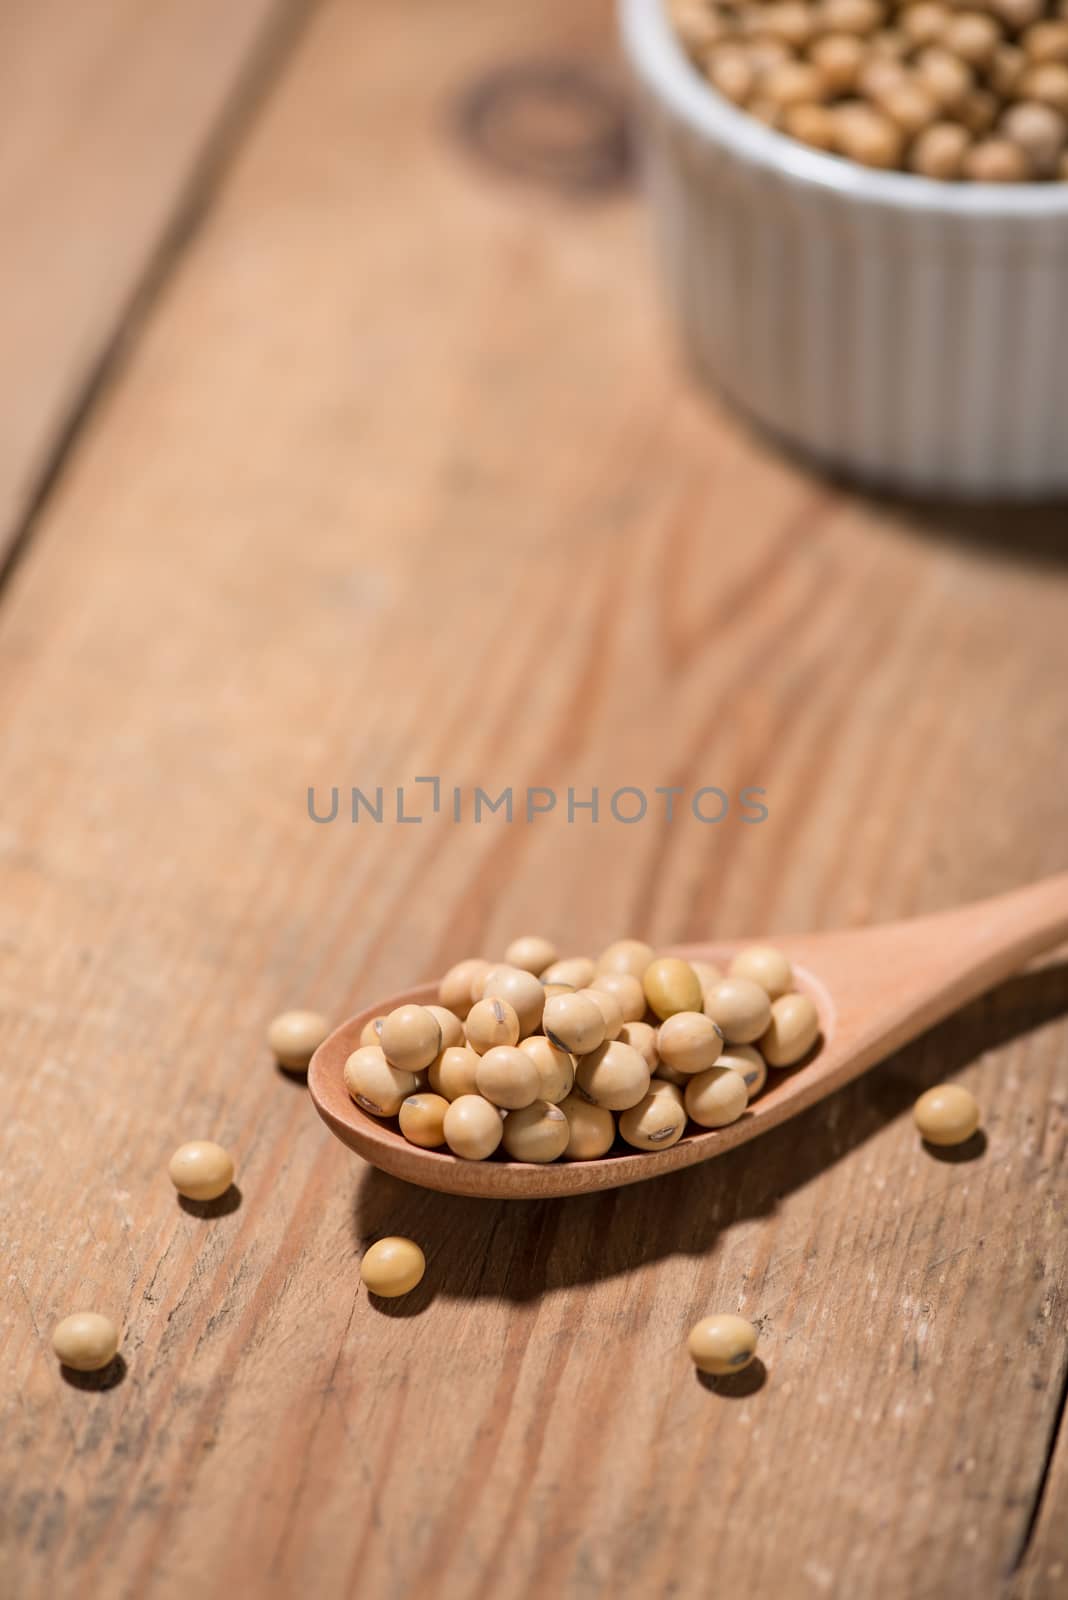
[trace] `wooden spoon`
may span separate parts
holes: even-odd
[[[367,1021],[407,1002],[434,1002],[438,985],[429,983],[375,1003],[337,1028],[316,1051],[309,1068],[309,1088],[317,1110],[335,1134],[369,1162],[398,1177],[435,1190],[495,1199],[561,1196],[611,1188],[658,1176],[717,1156],[796,1116],[1023,966],[1030,958],[1068,939],[1068,876],[1067,872],[1011,893],[939,914],[872,928],[780,938],[773,942],[791,959],[800,986],[813,997],[820,1014],[822,1039],[806,1062],[790,1070],[769,1072],[768,1086],[738,1121],[720,1130],[687,1132],[672,1148],[655,1152],[614,1152],[596,1161],[529,1164],[496,1157],[484,1162],[465,1162],[444,1151],[426,1151],[405,1141],[394,1124],[367,1115],[349,1098],[342,1071]],[[670,953],[723,964],[748,941],[679,946]]]

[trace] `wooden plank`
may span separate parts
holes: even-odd
[[[606,5],[399,7],[374,0],[319,12],[199,239],[83,438],[0,611],[0,1015],[9,1092],[0,1145],[9,1300],[0,1458],[7,1592],[167,1597],[183,1594],[636,1595],[1053,1595],[1066,1518],[1064,1453],[1055,1440],[1066,1362],[1065,963],[1020,978],[804,1119],[706,1168],[600,1198],[500,1206],[418,1193],[361,1167],[315,1120],[302,1089],[273,1072],[261,1041],[266,1018],[297,1001],[337,1014],[532,926],[576,951],[628,930],[660,940],[833,925],[932,909],[1061,867],[1068,812],[1067,579],[1052,519],[1020,517],[1001,530],[844,497],[781,459],[690,386],[666,339],[637,206],[609,195],[583,203],[498,176],[463,153],[447,113],[451,95],[500,63],[562,49],[598,60],[608,45]],[[534,823],[311,824],[307,785],[402,785],[431,772],[453,785],[767,787],[769,822],[568,822],[565,807]],[[122,1320],[127,1376],[104,1393],[64,1384],[47,1349],[53,1320],[86,1301]],[[690,1322],[713,1307],[760,1319],[764,1380],[714,1394],[696,1381],[681,1348]],[[952,1074],[976,1089],[989,1145],[973,1164],[936,1161],[916,1145],[908,1110],[919,1089]],[[240,1207],[208,1221],[176,1207],[164,1170],[175,1143],[217,1136],[239,1159]],[[384,1230],[418,1237],[431,1261],[425,1291],[384,1314],[357,1290],[359,1248]]]
[[[174,231],[196,203],[228,139],[228,111],[239,83],[247,93],[272,52],[279,19],[294,8],[284,0],[234,0],[223,8],[203,0],[111,0],[80,6],[45,0],[30,5],[7,2],[0,9],[0,103],[4,105],[5,135],[0,151],[0,361],[6,395],[0,439],[0,563],[21,532],[127,316]]]

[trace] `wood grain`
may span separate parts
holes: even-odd
[[[0,102],[4,106],[5,137],[0,149],[0,216],[5,244],[0,255],[0,361],[6,395],[0,439],[0,567],[20,536],[126,324],[160,269],[160,258],[196,208],[234,128],[223,113],[236,117],[270,58],[278,22],[295,9],[290,0],[231,0],[223,7],[200,0],[102,0],[87,6],[40,0],[31,5],[5,0],[0,6]]]
[[[1068,967],[1060,961],[1010,982],[806,1116],[713,1164],[618,1193],[516,1207],[428,1194],[375,1174],[340,1147],[265,1054],[265,1020],[294,1002],[337,1016],[534,926],[576,951],[628,930],[661,942],[844,925],[936,909],[1062,868],[1068,817],[1068,586],[1061,517],[961,518],[851,498],[779,457],[698,391],[678,367],[655,290],[640,209],[625,197],[565,198],[472,161],[451,130],[452,98],[500,62],[555,52],[600,62],[610,39],[607,5],[554,0],[537,7],[337,2],[317,12],[201,231],[68,460],[0,609],[0,1015],[7,1091],[0,1147],[8,1289],[0,1461],[5,1593],[163,1600],[180,1595],[543,1595],[1042,1597],[1064,1592],[1068,1482],[1058,1423],[1066,1371]],[[432,772],[457,785],[766,787],[767,823],[567,821],[311,824],[307,786],[401,784]],[[88,1302],[123,1322],[126,1375],[110,1389],[65,1383],[47,1349],[53,1320]],[[986,1152],[969,1164],[936,1160],[915,1141],[908,1109],[919,1090],[953,1075],[983,1103]],[[689,1323],[713,1308],[758,1318],[763,1368],[714,1393],[696,1380],[682,1349]],[[208,1216],[178,1206],[164,1171],[176,1143],[215,1136],[236,1152],[241,1203]],[[430,1260],[424,1288],[391,1307],[372,1306],[358,1288],[359,1249],[387,1230],[418,1238]]]

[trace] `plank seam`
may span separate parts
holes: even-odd
[[[158,299],[208,215],[229,170],[316,7],[319,0],[276,0],[238,71],[231,90],[213,124],[209,128],[183,182],[177,188],[175,201],[110,332],[106,334],[62,421],[5,552],[0,557],[0,603],[30,548],[44,511],[97,402],[109,384],[118,377]]]
[[[1068,1358],[1064,1362],[1061,1378],[1060,1390],[1029,1515],[1025,1524],[1019,1545],[1010,1569],[1010,1576],[1018,1573],[1028,1557],[1036,1535],[1052,1474],[1053,1465],[1064,1430],[1065,1419],[1068,1412]]]

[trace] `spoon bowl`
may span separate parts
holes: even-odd
[[[309,1067],[309,1090],[320,1116],[341,1140],[370,1163],[395,1176],[434,1190],[491,1199],[552,1197],[591,1192],[649,1179],[717,1156],[798,1115],[1024,965],[1030,958],[1068,939],[1068,873],[1000,897],[931,916],[871,928],[777,938],[773,942],[792,962],[798,988],[811,995],[819,1014],[822,1034],[808,1057],[794,1068],[769,1070],[767,1086],[736,1122],[714,1131],[690,1126],[679,1142],[659,1152],[630,1151],[620,1143],[602,1159],[539,1164],[516,1162],[499,1153],[485,1162],[467,1162],[443,1150],[426,1150],[406,1142],[394,1122],[367,1115],[351,1100],[344,1082],[344,1066],[368,1020],[403,1004],[435,1002],[437,983],[423,984],[375,1003],[340,1025],[318,1048]],[[664,952],[724,965],[754,939],[679,946]]]

